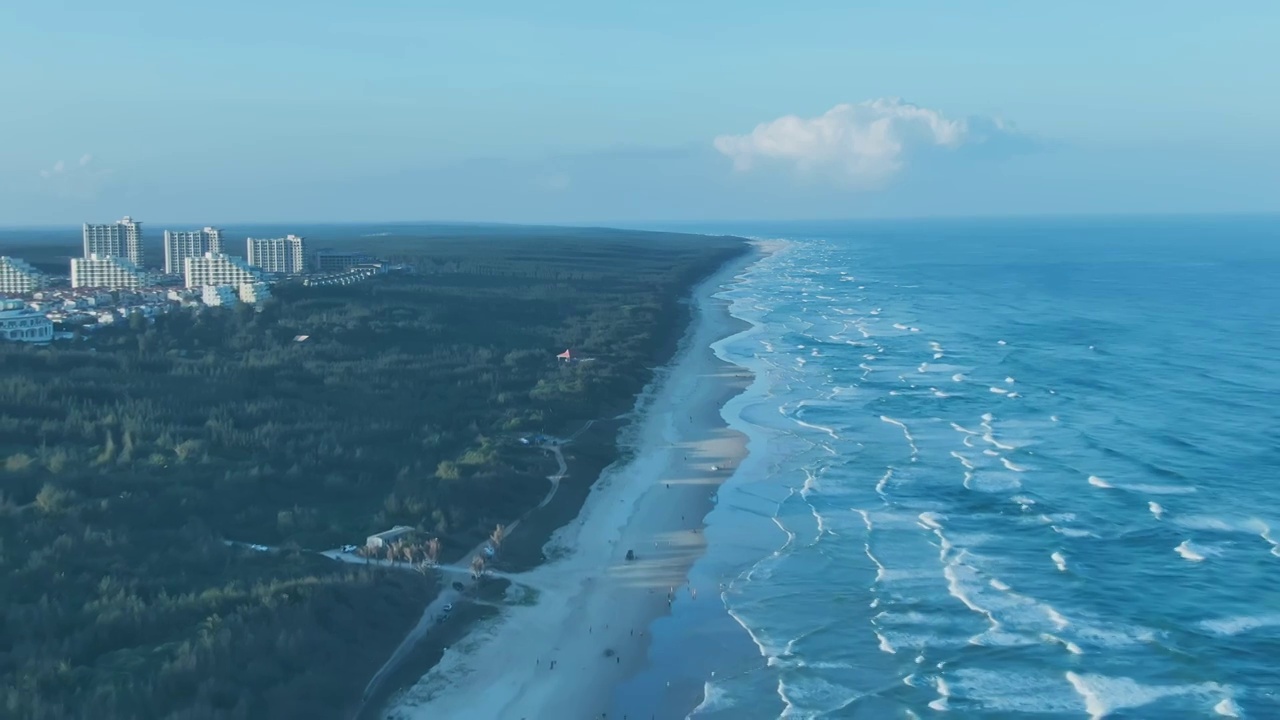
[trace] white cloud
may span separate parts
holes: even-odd
[[[50,168],[39,171],[39,175],[42,179],[41,185],[46,189],[64,197],[94,197],[112,174],[112,170],[93,166],[93,156],[87,153],[81,156],[77,164],[69,166],[64,160],[57,160]]]
[[[872,187],[882,184],[903,169],[912,151],[929,147],[953,149],[972,142],[984,142],[985,134],[975,136],[967,119],[948,119],[939,111],[903,102],[895,97],[852,104],[839,104],[819,117],[805,118],[791,115],[758,125],[747,135],[721,135],[714,140],[715,149],[733,161],[735,170],[746,172],[767,164],[787,166],[807,175],[819,175],[857,186]],[[1003,125],[986,123],[1003,133]]]

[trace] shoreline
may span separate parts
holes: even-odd
[[[703,528],[718,489],[746,456],[746,436],[727,426],[720,409],[750,384],[751,372],[717,358],[711,344],[751,327],[730,315],[727,302],[713,297],[764,254],[754,244],[751,250],[732,259],[697,284],[691,296],[689,325],[674,356],[639,398],[619,445],[623,456],[599,475],[577,517],[556,531],[544,549],[550,560],[511,579],[525,597],[537,596],[532,604],[507,604],[495,619],[477,624],[419,681],[393,698],[381,715],[399,720],[445,717],[596,717],[609,712],[615,689],[646,667],[651,623],[670,612],[669,594],[675,592],[684,602],[702,596],[713,603],[719,589],[687,586],[688,574],[705,547]]]

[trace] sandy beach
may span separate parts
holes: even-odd
[[[498,619],[476,628],[464,641],[446,651],[439,665],[391,703],[385,717],[403,720],[454,718],[596,718],[608,711],[614,687],[644,666],[650,622],[668,612],[669,592],[716,603],[718,588],[689,587],[688,570],[704,549],[702,527],[716,490],[746,455],[745,437],[727,427],[719,412],[726,401],[747,387],[751,375],[716,358],[709,345],[744,328],[713,295],[758,256],[754,253],[726,265],[694,289],[692,323],[670,365],[663,369],[637,406],[637,418],[625,432],[622,445],[629,458],[608,468],[594,487],[577,519],[557,532],[547,547],[548,563],[511,579],[537,601],[506,607]]]

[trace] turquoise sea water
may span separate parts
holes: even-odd
[[[787,241],[780,249],[722,292],[754,329],[717,344],[720,355],[757,373],[752,389],[726,406],[725,417],[751,437],[750,456],[725,487],[708,522],[709,554],[695,567],[692,583],[725,591],[678,599],[672,616],[654,624],[650,668],[618,691],[617,708],[639,718],[671,712],[661,698],[684,685],[704,688],[697,718],[815,717],[1280,718],[1280,220],[1272,218],[933,222],[717,229]]]

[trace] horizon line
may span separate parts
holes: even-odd
[[[1053,219],[1058,220],[1077,219],[1196,218],[1261,217],[1280,216],[1280,210],[1233,210],[1229,211],[1164,211],[1008,213],[885,215],[849,217],[844,216],[789,218],[622,220],[493,221],[475,220],[419,219],[355,220],[240,220],[222,223],[159,220],[155,221],[139,220],[140,224],[154,226],[158,225],[215,227],[219,229],[252,226],[325,225],[331,226],[420,225],[480,227],[602,229],[624,230],[628,229],[647,230],[654,226],[686,226],[691,225],[793,223],[799,224],[845,222],[852,223],[894,221],[936,221]],[[83,221],[72,224],[26,224],[0,225],[0,231],[45,230],[82,230]]]

